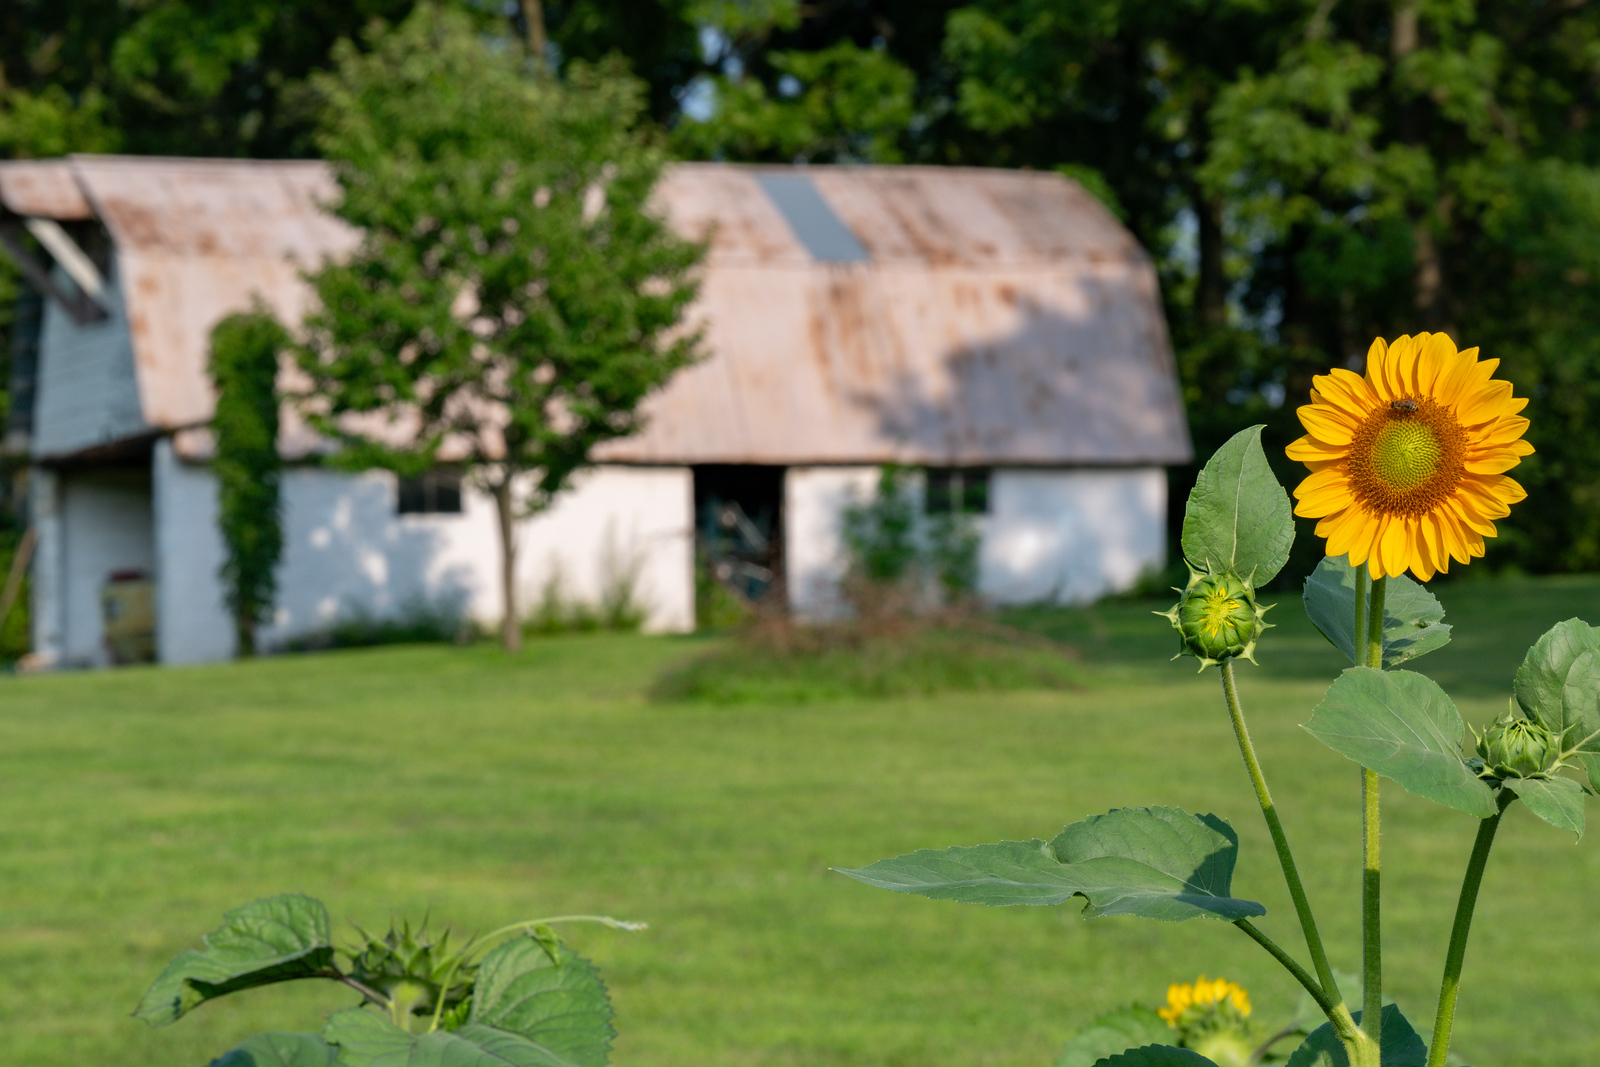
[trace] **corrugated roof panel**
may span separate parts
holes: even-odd
[[[795,172],[717,164],[681,164],[666,170],[655,198],[678,231],[712,242],[696,313],[706,322],[710,359],[681,373],[646,402],[651,421],[643,432],[600,449],[603,460],[666,464],[707,463],[1150,464],[1186,461],[1191,452],[1151,264],[1124,229],[1079,187],[1056,175],[942,168],[810,167],[801,175],[824,208],[857,239],[870,261],[818,261],[762,187]],[[259,294],[286,321],[297,322],[311,297],[298,272],[353,249],[359,237],[317,208],[337,190],[324,164],[76,157],[67,164],[115,239],[145,419],[154,427],[176,429],[209,421],[215,405],[206,371],[211,326]],[[24,165],[0,162],[0,184]]]
[[[127,301],[144,415],[152,426],[174,428],[208,421],[216,403],[208,373],[210,329],[227,314],[248,309],[257,295],[286,322],[297,322],[307,308],[310,293],[298,274],[354,247],[359,236],[316,206],[338,193],[327,166],[317,162],[266,162],[149,159],[136,157],[73,157],[79,180],[117,245],[119,270]]]
[[[712,275],[702,293],[714,363],[734,367],[743,430],[736,449],[727,451],[726,416],[705,403],[705,392],[686,374],[648,401],[649,425],[638,436],[605,445],[603,455],[618,461],[701,463],[922,463],[931,465],[1176,463],[1192,455],[1168,346],[1148,266],[1108,261],[1089,270],[1042,277],[1037,268],[929,269],[908,265],[759,272],[759,281]]]
[[[996,265],[1059,261],[1065,258],[1122,258],[1142,255],[1136,243],[1099,202],[1059,175],[974,168],[907,167],[903,168],[816,168],[815,186],[865,244],[875,261],[905,260],[938,265]]]
[[[668,167],[651,194],[679,234],[710,241],[708,265],[751,263],[809,263],[810,255],[757,183],[754,168],[692,163]]]
[[[823,262],[863,262],[870,258],[865,248],[817,192],[807,175],[800,173],[779,173],[767,171],[757,173],[755,178],[762,190],[784,218],[791,230],[815,260]]]
[[[72,221],[92,218],[94,213],[75,180],[72,163],[67,159],[8,161],[0,171],[0,204],[18,215]]]

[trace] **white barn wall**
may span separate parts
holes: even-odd
[[[35,505],[41,540],[36,565],[34,648],[43,664],[100,667],[111,662],[105,639],[101,592],[112,572],[138,570],[153,576],[156,561],[153,537],[150,475],[143,470],[119,469],[57,472],[34,483],[42,491]]]
[[[636,569],[636,592],[646,614],[644,629],[648,632],[686,632],[694,629],[694,517],[692,472],[686,467],[635,467],[606,465],[582,471],[550,511],[525,521],[519,529],[518,578],[524,612],[533,609],[551,574],[559,574],[562,595],[584,603],[597,604],[608,580],[622,570]],[[499,619],[498,570],[490,571],[494,585],[485,620]],[[485,513],[489,531],[493,537],[493,507],[490,498],[480,496],[478,505]],[[498,567],[498,539],[491,557]]]
[[[499,572],[501,554],[494,501],[488,495],[464,486],[461,514],[396,514],[396,476],[380,470],[354,474],[318,468],[290,468],[284,475],[284,554],[276,618],[261,636],[270,645],[323,627],[359,608],[374,616],[391,616],[415,603],[454,607],[486,627],[497,624],[502,612]],[[607,466],[583,471],[550,510],[519,523],[517,577],[521,611],[530,612],[553,569],[568,601],[598,603],[609,570],[631,563],[638,568],[636,592],[646,611],[645,628],[654,632],[693,629],[692,538],[692,489],[687,468],[635,468]]]
[[[461,514],[396,515],[396,478],[384,470],[352,473],[313,467],[291,467],[284,472],[282,494],[285,544],[274,619],[259,632],[264,648],[280,644],[360,610],[374,617],[391,616],[416,603],[453,606],[487,627],[501,618],[498,534],[492,497],[466,489]],[[560,571],[563,594],[571,601],[598,603],[609,571],[631,563],[637,567],[637,595],[646,611],[645,629],[656,632],[693,629],[692,486],[688,469],[609,467],[586,470],[550,510],[519,524],[518,584],[523,612],[530,611],[553,568]],[[217,525],[217,485],[208,467],[177,461],[165,439],[157,451],[157,536],[165,566],[158,587],[159,645],[164,663],[224,660],[234,653],[234,634],[217,577],[224,551]]]
[[[1081,603],[1131,587],[1143,572],[1165,565],[1166,475],[1162,468],[1108,469],[998,468],[991,472],[988,513],[977,520],[981,539],[978,594],[990,603]],[[848,562],[841,535],[842,510],[853,500],[871,499],[880,473],[877,466],[789,468],[784,479],[786,578],[792,609],[802,618],[825,619],[845,611],[838,588]],[[922,499],[922,478],[910,471],[906,489]]]
[[[1166,475],[1162,468],[1108,469],[996,469],[992,472],[989,493],[990,512],[982,522],[979,593],[995,603],[1081,603],[1131,587],[1143,572],[1165,565]]]
[[[226,555],[218,528],[219,503],[216,481],[208,468],[187,463],[176,457],[169,437],[157,440],[153,460],[153,491],[156,552],[156,653],[162,663],[175,664],[217,661],[232,657],[235,647],[234,625],[225,605],[218,573]]]
[[[837,616],[845,609],[838,593],[847,562],[841,531],[841,519],[844,508],[852,502],[872,499],[879,479],[878,466],[831,466],[827,467],[788,467],[784,476],[784,525],[785,583],[791,609],[801,618],[824,619]]]

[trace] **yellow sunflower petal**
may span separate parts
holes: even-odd
[[[1364,378],[1344,368],[1335,368],[1330,374],[1313,377],[1314,388],[1327,402],[1359,416],[1364,415],[1380,404],[1369,383]]]
[[[1456,417],[1463,427],[1479,427],[1494,421],[1503,415],[1510,399],[1513,387],[1511,383],[1497,380],[1468,395],[1456,407]]]
[[[1388,343],[1380,337],[1374,339],[1367,353],[1363,378],[1372,387],[1381,375],[1380,369],[1387,359]]]
[[[1426,541],[1421,518],[1407,520],[1406,524],[1411,556],[1410,570],[1421,581],[1429,581],[1437,570],[1431,550]]]
[[[1352,566],[1360,566],[1371,557],[1374,545],[1381,531],[1381,518],[1363,510],[1358,509],[1364,521],[1356,524],[1352,530],[1347,555]]]
[[[1330,445],[1347,445],[1351,442],[1358,420],[1349,415],[1327,405],[1307,405],[1296,409],[1301,422],[1312,437],[1321,442]]]
[[[1505,476],[1499,476],[1495,481],[1493,492],[1496,498],[1508,506],[1526,499],[1527,494],[1524,488],[1512,478]]]
[[[1436,523],[1440,533],[1442,546],[1450,557],[1464,564],[1470,562],[1470,555],[1467,548],[1466,531],[1460,522],[1451,514],[1435,510],[1429,517]]]
[[[1454,497],[1484,520],[1500,519],[1509,514],[1510,504],[1517,501],[1506,497],[1514,497],[1516,491],[1520,491],[1521,486],[1507,487],[1500,484],[1500,480],[1509,480],[1503,475],[1481,475],[1465,474]]]
[[[1313,471],[1294,489],[1294,495],[1298,502],[1294,512],[1303,517],[1321,517],[1339,510],[1346,505],[1350,495],[1349,481],[1347,476],[1337,465]]]
[[[1474,380],[1474,369],[1478,350],[1474,348],[1459,353],[1443,366],[1433,388],[1433,397],[1440,405],[1448,407],[1456,405]]]
[[[1369,363],[1367,377],[1380,401],[1384,404],[1408,394],[1407,381],[1417,353],[1417,345],[1415,339],[1409,336],[1402,336],[1390,345],[1375,366]]]
[[[1421,516],[1419,520],[1420,545],[1424,548],[1430,566],[1437,572],[1447,572],[1449,559],[1436,516],[1429,512]]]
[[[1348,455],[1348,445],[1332,445],[1317,441],[1313,436],[1305,435],[1286,447],[1286,454],[1292,459],[1300,462],[1313,463],[1332,461],[1344,461]]]
[[[1317,526],[1317,534],[1326,538],[1328,555],[1336,557],[1348,554],[1365,527],[1370,524],[1370,517],[1357,507],[1349,507],[1342,512],[1324,519]]]
[[[1376,567],[1373,571],[1373,577],[1403,574],[1410,566],[1412,561],[1411,540],[1407,534],[1406,522],[1402,517],[1394,516],[1387,519],[1379,537],[1376,552]]]
[[[1422,346],[1416,362],[1412,379],[1414,395],[1433,395],[1438,377],[1456,358],[1457,350],[1453,341],[1446,334],[1438,333],[1430,336]]]
[[[1479,511],[1469,508],[1466,501],[1459,495],[1446,501],[1446,506],[1453,514],[1470,541],[1472,536],[1494,535],[1496,531],[1492,519],[1486,516]]]
[[[1482,444],[1507,444],[1523,437],[1531,425],[1528,419],[1519,415],[1509,414],[1502,414],[1502,416],[1483,431]]]
[[[1475,347],[1462,355],[1470,354],[1473,358],[1467,364],[1468,376],[1466,387],[1469,391],[1487,384],[1491,380],[1501,361],[1497,358],[1489,359],[1477,359],[1477,351]]]
[[[1501,474],[1521,463],[1521,454],[1510,448],[1483,449],[1470,455],[1464,461],[1466,472],[1483,475]]]

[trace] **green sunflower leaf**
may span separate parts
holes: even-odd
[[[1380,1056],[1383,1067],[1424,1067],[1427,1057],[1427,1047],[1397,1006],[1391,1003],[1382,1007],[1381,1022]],[[1349,1067],[1348,1055],[1329,1022],[1324,1024],[1310,1034],[1289,1058],[1284,1067]],[[1358,1011],[1352,1014],[1358,1024],[1362,1014]]]
[[[1408,791],[1484,819],[1498,811],[1491,788],[1469,769],[1461,752],[1465,727],[1459,713],[1444,691],[1428,677],[1406,671],[1384,672],[1365,667],[1351,667],[1336,680],[1303,728],[1335,751],[1396,782]]]
[[[604,1067],[614,1034],[611,1006],[605,985],[591,962],[559,944],[550,949],[533,937],[520,937],[501,944],[483,959],[474,989],[470,1022],[517,1033],[563,1056],[565,1060],[588,1067]]]
[[[1067,1042],[1056,1062],[1055,1067],[1092,1067],[1101,1060],[1128,1050],[1159,1043],[1172,1036],[1173,1030],[1153,1009],[1137,1005],[1130,1005],[1102,1015]]]
[[[1193,567],[1212,573],[1233,572],[1259,589],[1279,573],[1286,564],[1295,533],[1289,498],[1269,467],[1260,440],[1263,427],[1258,425],[1237,433],[1208,460],[1189,496],[1182,529],[1182,551]]]
[[[1600,735],[1600,704],[1600,630],[1575,617],[1553,626],[1529,650],[1514,679],[1514,695],[1524,714],[1564,739],[1564,746],[1577,748],[1576,759],[1585,769],[1591,788],[1600,788]]]
[[[1555,777],[1547,779],[1531,778],[1509,778],[1502,781],[1502,787],[1515,793],[1534,815],[1559,829],[1570,830],[1581,838],[1585,825],[1584,794],[1580,785],[1570,778]]]
[[[223,926],[203,938],[205,949],[182,952],[170,962],[144,996],[134,1014],[152,1025],[167,1025],[207,1000],[248,988],[318,975],[329,967],[333,956],[327,911],[319,901],[303,895],[287,894],[256,901],[225,913]]]
[[[457,1030],[414,1033],[403,1030],[380,1013],[362,1007],[333,1012],[323,1032],[324,1039],[339,1048],[339,1067],[581,1067],[581,1063],[523,1036],[488,1026],[469,1024]]]
[[[264,1033],[247,1039],[233,1049],[212,1061],[209,1067],[334,1067],[338,1050],[316,1034],[300,1033]]]
[[[1214,1061],[1193,1051],[1172,1046],[1150,1045],[1132,1049],[1099,1060],[1093,1067],[1217,1067]]]
[[[1451,627],[1441,621],[1445,613],[1438,600],[1423,586],[1402,574],[1388,578],[1385,595],[1383,667],[1388,669],[1442,647],[1450,641]],[[1303,599],[1307,614],[1325,638],[1354,663],[1358,661],[1354,638],[1355,570],[1344,557],[1329,557],[1324,559],[1305,581]]]
[[[1265,913],[1262,904],[1230,897],[1231,878],[1237,855],[1237,836],[1227,822],[1213,815],[1190,815],[1176,808],[1122,808],[1068,826],[1049,843],[1038,839],[917,852],[840,872],[873,886],[935,898],[994,906],[1059,904],[1078,896],[1086,897],[1085,918],[1126,913],[1170,922],[1205,917],[1231,921]]]

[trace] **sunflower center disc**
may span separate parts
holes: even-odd
[[[1372,453],[1373,472],[1390,488],[1402,491],[1413,490],[1424,484],[1438,472],[1445,450],[1432,428],[1418,419],[1392,419],[1377,434]]]
[[[1455,491],[1464,473],[1466,434],[1451,411],[1425,395],[1371,411],[1355,432],[1350,449],[1349,470],[1353,494],[1369,509],[1381,515],[1422,515],[1439,505]]]

